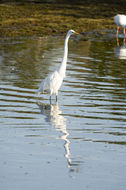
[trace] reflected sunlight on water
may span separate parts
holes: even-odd
[[[37,99],[35,93],[42,80],[49,72],[54,70],[62,59],[64,38],[60,38],[18,39],[19,40],[1,39],[0,50],[0,110],[0,164],[1,170],[0,174],[1,182],[1,189],[10,190],[10,185],[13,190],[25,188],[50,189],[78,189],[82,189],[86,188],[91,189],[125,189],[126,184],[125,180],[126,132],[126,79],[125,75],[126,71],[125,54],[122,53],[121,46],[112,38],[92,38],[86,41],[82,37],[78,38],[72,38],[69,43],[69,52],[66,77],[59,93],[58,105],[54,99],[51,105],[49,104],[48,95],[42,95]],[[53,179],[48,183],[49,178]]]

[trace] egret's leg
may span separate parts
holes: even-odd
[[[56,95],[56,103],[58,100],[58,95]]]
[[[56,103],[58,100],[58,91],[56,94]]]
[[[123,27],[124,39],[126,36],[125,27],[124,29]]]
[[[126,42],[125,37],[123,42],[125,46],[125,40]]]
[[[116,38],[118,39],[119,30],[119,26],[117,27]]]
[[[117,37],[116,40],[117,46],[119,46],[119,39]]]
[[[50,96],[50,105],[51,103],[51,94]]]

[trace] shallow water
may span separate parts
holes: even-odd
[[[57,37],[30,39],[2,39],[0,45],[0,116],[0,184],[1,190],[39,189],[55,190],[59,189],[63,190],[66,189],[79,190],[86,189],[93,190],[97,189],[124,190],[126,186],[126,60],[125,48],[122,37],[119,41],[120,45],[116,43],[115,36],[109,34],[105,36],[91,37],[86,40],[83,36],[79,37],[72,37],[69,43],[69,55],[67,67],[66,77],[59,93],[58,103],[55,102],[55,97],[53,97],[52,104],[50,104],[48,95],[42,95],[38,98],[34,95],[42,80],[46,75],[57,67],[62,58],[64,38]]]

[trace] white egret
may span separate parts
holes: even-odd
[[[64,47],[64,52],[62,61],[58,68],[53,72],[48,75],[41,83],[39,89],[38,88],[37,93],[38,95],[42,93],[49,93],[50,95],[50,100],[51,102],[51,97],[54,93],[56,96],[56,100],[57,102],[58,91],[62,84],[64,77],[65,77],[66,67],[68,52],[68,41],[71,35],[74,34],[80,34],[78,33],[73,30],[69,30],[67,33],[65,40]]]
[[[114,21],[117,26],[116,38],[117,37],[118,39],[118,35],[120,26],[123,28],[124,38],[126,37],[126,31],[125,33],[126,23],[126,15],[118,14],[115,16],[114,17]]]

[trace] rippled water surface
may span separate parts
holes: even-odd
[[[94,190],[124,190],[126,187],[126,59],[126,48],[122,38],[119,40],[119,44],[116,43],[115,36],[109,35],[99,37],[90,37],[87,41],[83,36],[79,37],[72,37],[69,43],[69,52],[66,77],[59,93],[58,103],[55,102],[55,96],[50,105],[49,95],[41,95],[38,99],[35,95],[35,91],[39,86],[43,78],[57,67],[62,58],[64,39],[63,37],[55,37],[31,39],[2,39],[0,43],[0,184],[1,190],[16,190],[29,189],[62,190],[66,189],[79,190],[85,189]]]

